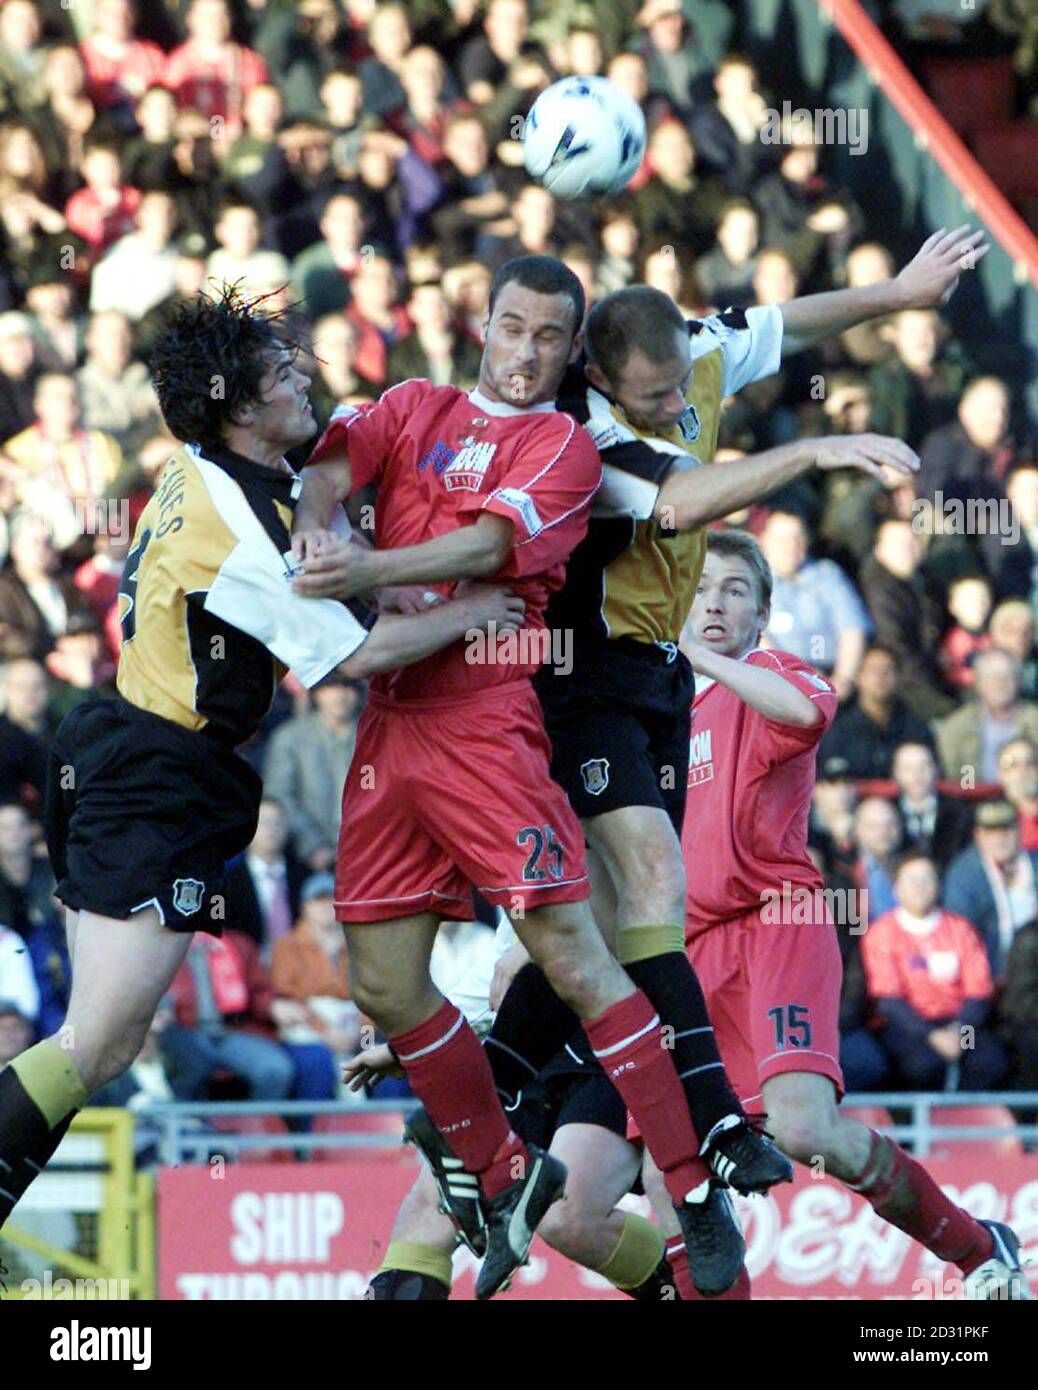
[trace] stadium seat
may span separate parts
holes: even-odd
[[[217,1131],[242,1135],[287,1134],[289,1130],[284,1120],[280,1116],[259,1114],[253,1115],[214,1116],[210,1122]],[[296,1156],[291,1148],[268,1148],[251,1146],[242,1150],[236,1156],[237,1161],[244,1163],[271,1162],[292,1162]]]
[[[965,1156],[989,1159],[1019,1155],[1024,1152],[1023,1143],[1015,1131],[1000,1138],[958,1140],[937,1138],[931,1147],[931,1156],[942,1158]],[[1014,1115],[1007,1106],[994,1105],[936,1107],[931,1110],[931,1122],[936,1126],[1015,1127]]]
[[[361,1110],[325,1113],[315,1117],[312,1133],[385,1136],[385,1144],[351,1146],[339,1145],[311,1150],[313,1161],[340,1161],[354,1157],[372,1158],[400,1157],[408,1153],[402,1142],[404,1115],[400,1111]]]
[[[893,1126],[894,1122],[889,1110],[879,1106],[866,1106],[852,1107],[840,1106],[840,1115],[855,1120],[874,1129],[880,1129]]]

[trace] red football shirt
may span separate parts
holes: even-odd
[[[806,852],[809,807],[815,779],[815,748],[835,715],[838,699],[832,686],[801,658],[783,651],[753,650],[742,660],[777,672],[818,705],[823,717],[809,729],[769,720],[720,683],[711,683],[693,702],[687,802],[681,843],[688,877],[686,896],[686,936],[764,905],[764,894],[783,893],[784,888],[820,888],[823,882]]]
[[[565,561],[586,533],[591,500],[602,476],[598,452],[582,426],[549,403],[521,409],[449,386],[438,387],[418,378],[389,388],[374,405],[339,408],[311,456],[311,463],[344,443],[349,455],[353,491],[373,482],[378,485],[374,535],[379,550],[420,544],[476,520],[484,509],[509,519],[514,525],[514,552],[493,579],[508,581],[526,600],[526,624],[517,641],[501,636],[492,662],[473,659],[473,650],[464,639],[410,667],[376,677],[371,685],[380,693],[404,700],[468,693],[530,676],[544,663],[543,614],[550,594],[562,585]],[[453,584],[430,586],[449,596]]]

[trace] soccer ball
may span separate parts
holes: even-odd
[[[525,121],[523,135],[524,165],[528,174],[559,198],[572,199],[590,195],[616,195],[624,189],[640,166],[647,141],[644,115],[634,99],[603,77],[568,77],[546,88],[535,101]]]

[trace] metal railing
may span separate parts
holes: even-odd
[[[207,1127],[207,1120],[271,1114],[286,1119],[324,1115],[346,1115],[359,1119],[380,1113],[404,1116],[417,1106],[416,1100],[369,1101],[362,1106],[333,1102],[287,1101],[181,1103],[158,1103],[137,1113],[137,1118],[159,1126],[158,1153],[161,1164],[205,1163],[217,1152],[235,1157],[248,1150],[283,1150],[301,1157],[319,1150],[342,1150],[345,1154],[396,1147],[398,1140],[391,1132],[369,1133],[359,1130],[324,1130],[317,1132],[240,1133]],[[878,1108],[910,1112],[910,1121],[881,1127],[885,1134],[911,1146],[916,1156],[928,1156],[936,1143],[1017,1138],[1026,1146],[1038,1146],[1038,1123],[991,1126],[942,1125],[934,1113],[948,1108],[1003,1106],[1013,1111],[1038,1111],[1038,1092],[966,1093],[877,1092],[849,1094],[843,1101],[844,1108]]]

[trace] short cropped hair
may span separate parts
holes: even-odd
[[[611,383],[615,385],[633,350],[641,350],[652,362],[663,363],[674,357],[674,335],[687,333],[686,321],[680,309],[669,296],[648,286],[630,286],[607,295],[596,304],[589,315],[586,327],[586,349],[589,362],[597,366]]]
[[[757,593],[759,611],[769,610],[772,596],[773,578],[770,567],[757,541],[749,533],[735,530],[719,530],[706,532],[706,553],[727,557],[735,557],[741,559],[753,573]]]
[[[527,255],[514,258],[504,263],[494,275],[489,292],[489,310],[492,315],[498,294],[508,283],[517,283],[522,287],[544,295],[563,294],[572,301],[574,312],[573,329],[574,335],[583,323],[586,306],[584,290],[577,276],[555,256]]]

